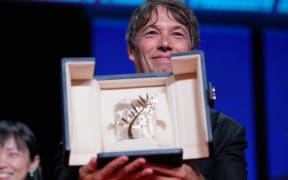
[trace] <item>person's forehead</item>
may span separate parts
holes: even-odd
[[[167,7],[160,5],[157,6],[157,7],[152,10],[149,21],[154,21],[159,20],[157,19],[161,16],[169,16],[167,17],[171,18],[171,20],[175,20],[172,14]]]
[[[13,136],[9,136],[8,138],[4,140],[2,146],[1,144],[1,148],[12,149],[18,148],[17,147],[16,142],[14,137]]]
[[[23,151],[27,151],[27,149],[28,149],[26,144],[23,142],[22,141],[17,143],[15,137],[11,135],[12,136],[9,136],[6,140],[4,144],[4,148],[8,149],[9,150],[17,149],[18,150]]]
[[[176,19],[171,11],[165,6],[158,5],[157,7],[152,10],[154,11],[152,11],[149,19],[146,24],[146,26],[149,26],[156,23],[157,24],[161,18],[163,24],[163,19],[165,23],[169,23],[173,25],[174,24],[175,26],[179,26],[183,28],[187,29],[187,27]]]

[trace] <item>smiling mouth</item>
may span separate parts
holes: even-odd
[[[170,57],[155,57],[151,59],[155,60],[153,61],[164,62],[169,62],[170,64]]]
[[[0,172],[0,179],[5,178],[7,178],[11,176],[12,174],[13,173],[4,172]]]

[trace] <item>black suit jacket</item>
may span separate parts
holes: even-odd
[[[247,180],[247,164],[245,158],[245,150],[247,147],[247,143],[245,135],[245,128],[229,117],[219,112],[211,110],[211,115],[212,127],[213,137],[213,141],[211,149],[211,157],[206,159],[194,160],[194,162],[203,176],[208,180]]]
[[[213,142],[211,145],[211,156],[206,159],[201,159],[193,160],[196,166],[204,177],[208,180],[247,180],[247,164],[245,158],[245,150],[247,147],[247,143],[245,135],[245,128],[235,121],[229,117],[224,114],[214,110],[211,110],[211,119],[213,138]],[[59,152],[56,158],[56,162],[55,175],[57,180],[78,180],[78,171],[79,167],[68,167],[64,165],[64,146],[60,143]],[[192,161],[187,161],[188,164]]]

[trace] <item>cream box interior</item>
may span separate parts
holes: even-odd
[[[62,77],[63,109],[64,141],[66,150],[67,160],[69,165],[82,165],[87,163],[91,157],[95,156],[97,153],[121,151],[174,148],[183,148],[183,159],[191,159],[204,158],[209,156],[209,144],[212,140],[210,120],[209,106],[207,102],[207,87],[204,58],[202,51],[193,51],[189,52],[176,54],[171,54],[172,68],[172,73],[125,74],[121,75],[94,76],[95,58],[62,58]],[[117,113],[121,104],[131,105],[135,100],[139,102],[139,97],[145,99],[152,97],[157,100],[155,104],[155,110],[156,114],[153,137],[147,138],[124,138],[119,140],[116,136],[116,125]]]

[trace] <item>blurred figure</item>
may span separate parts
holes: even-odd
[[[41,180],[43,179],[42,175],[42,171],[40,165],[40,157],[38,149],[38,143],[36,138],[34,134],[26,124],[16,121],[2,120],[0,123],[0,180]]]

